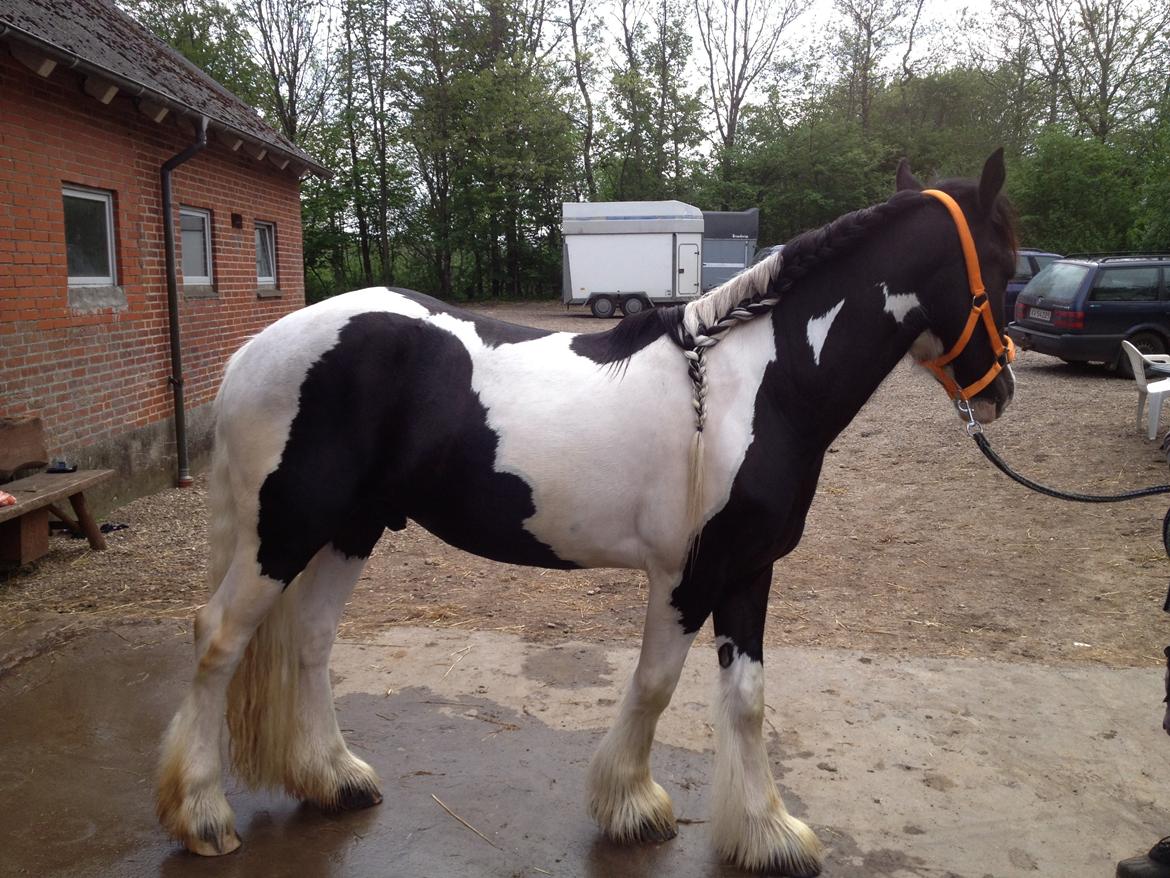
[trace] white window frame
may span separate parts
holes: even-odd
[[[117,274],[113,207],[113,193],[107,191],[86,189],[73,186],[62,186],[62,197],[70,197],[101,202],[105,205],[106,221],[106,240],[110,270],[110,274],[106,276],[68,276],[68,286],[115,286]]]
[[[181,222],[182,216],[191,216],[200,218],[204,222],[205,232],[205,261],[208,273],[206,276],[188,276],[184,271],[183,280],[185,286],[212,286],[214,274],[212,230],[212,213],[208,210],[199,208],[180,206],[180,241],[182,237]]]
[[[254,224],[256,232],[263,228],[269,229],[269,253],[273,274],[270,276],[262,276],[257,269],[257,281],[259,284],[275,286],[277,282],[276,243],[276,223],[268,221],[256,220]]]

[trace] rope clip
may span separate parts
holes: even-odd
[[[977,421],[973,413],[973,409],[968,400],[960,397],[953,402],[961,417],[965,417],[967,421],[965,428],[967,435],[971,437],[983,433],[983,425]]]

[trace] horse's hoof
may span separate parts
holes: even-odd
[[[342,787],[337,796],[335,810],[344,811],[359,810],[379,805],[383,800],[383,796],[377,788],[372,786],[348,785]]]
[[[639,843],[662,843],[674,839],[678,834],[677,823],[672,823],[668,825],[663,825],[655,823],[644,823],[632,832],[632,841]]]
[[[234,829],[228,829],[223,832],[218,832],[210,827],[200,833],[198,837],[186,840],[185,845],[189,851],[201,856],[211,857],[229,854],[240,848],[242,842]]]
[[[776,811],[752,817],[747,815],[717,815],[713,833],[717,848],[724,859],[749,873],[790,878],[810,878],[821,874],[824,855],[822,847],[814,832],[805,823],[785,812]]]
[[[816,861],[808,860],[795,863],[788,859],[775,861],[761,871],[763,875],[772,876],[784,876],[784,878],[812,878],[821,874],[821,865]]]

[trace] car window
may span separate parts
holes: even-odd
[[[1035,261],[1038,267],[1038,271],[1043,269],[1045,267],[1058,259],[1060,257],[1049,255],[1037,255],[1032,257]]]
[[[1069,263],[1053,262],[1036,274],[1021,293],[1056,302],[1070,302],[1074,300],[1086,275],[1091,269],[1087,266]]]
[[[1144,267],[1110,268],[1103,268],[1095,280],[1091,297],[1092,301],[1156,301],[1158,297],[1158,269],[1154,267]]]
[[[1019,254],[1017,258],[1013,280],[1024,281],[1030,279],[1033,275],[1031,264],[1027,255]]]

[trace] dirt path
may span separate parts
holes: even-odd
[[[767,637],[775,644],[847,647],[906,655],[974,656],[1061,663],[1156,664],[1170,635],[1161,607],[1170,568],[1160,544],[1160,526],[1167,502],[1159,498],[1117,505],[1089,506],[1051,500],[1025,492],[991,468],[967,439],[943,392],[922,371],[903,363],[831,449],[802,544],[777,567]],[[342,622],[344,638],[358,640],[384,626],[403,623],[512,632],[534,640],[633,640],[639,636],[646,591],[642,574],[619,570],[555,572],[496,564],[455,551],[414,525],[384,536]],[[203,598],[205,490],[201,480],[194,489],[168,491],[132,502],[107,517],[131,527],[111,534],[108,553],[90,553],[81,544],[59,536],[48,558],[0,584],[0,627],[32,626],[60,637],[115,621],[163,618],[186,624]],[[1075,369],[1043,355],[1023,353],[1019,362],[1016,404],[988,432],[995,446],[1010,462],[1040,481],[1079,490],[1103,492],[1168,481],[1166,460],[1134,427],[1134,384],[1097,370]],[[595,331],[613,325],[566,312],[554,304],[523,304],[481,309],[506,319],[556,329]]]

